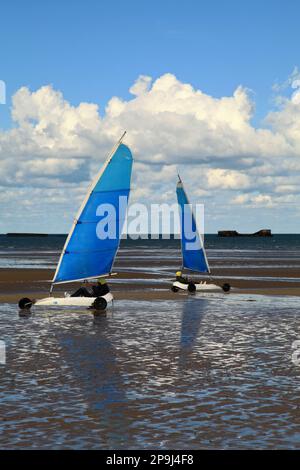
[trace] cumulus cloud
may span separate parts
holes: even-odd
[[[207,181],[208,187],[212,188],[233,189],[242,189],[250,187],[250,181],[249,177],[245,174],[233,170],[217,169],[209,169],[207,172]]]
[[[273,206],[273,201],[271,196],[267,194],[258,194],[254,195],[246,194],[240,194],[231,201],[235,204],[255,206],[269,206],[269,207]]]
[[[140,75],[133,85],[129,90],[132,95],[139,96],[144,94],[149,91],[149,89],[151,85],[152,79],[150,76]]]
[[[69,196],[79,187],[84,190],[93,174],[104,160],[109,150],[126,128],[127,132],[126,141],[133,150],[136,162],[133,183],[133,200],[160,202],[171,201],[178,168],[182,170],[190,188],[191,196],[205,200],[211,198],[232,201],[236,205],[246,204],[269,207],[275,204],[286,204],[289,193],[298,198],[297,179],[300,173],[300,73],[296,68],[284,86],[290,86],[291,92],[290,97],[281,97],[279,106],[265,117],[264,125],[256,129],[252,124],[255,107],[249,90],[239,85],[231,96],[217,98],[209,95],[187,83],[183,83],[170,73],[165,74],[155,80],[142,74],[130,88],[131,98],[127,100],[115,96],[110,99],[105,109],[101,110],[96,103],[81,103],[77,106],[72,106],[61,93],[50,86],[44,86],[34,92],[25,87],[20,88],[12,98],[12,116],[14,127],[6,131],[0,131],[0,183],[7,192],[12,187],[43,188],[49,188],[49,193],[56,188],[67,187]],[[274,88],[279,94],[283,88],[279,85]]]
[[[282,83],[276,82],[272,87],[275,92],[281,92],[291,87],[291,88],[295,88],[299,87],[300,79],[300,72],[297,66],[295,66],[292,72],[286,80]]]

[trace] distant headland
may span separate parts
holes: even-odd
[[[64,234],[56,234],[38,233],[30,233],[26,232],[28,233],[6,233],[6,236],[9,237],[36,237],[61,236],[68,236]]]
[[[272,234],[270,229],[263,229],[251,234],[243,234],[238,232],[234,230],[228,230],[218,231],[218,236],[223,237],[272,237]]]

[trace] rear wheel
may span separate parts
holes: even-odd
[[[179,288],[175,286],[172,286],[171,289],[171,291],[175,293],[179,291]]]
[[[33,304],[32,300],[31,300],[28,298],[23,298],[19,301],[18,305],[21,310],[29,310]]]
[[[228,283],[224,283],[222,286],[223,291],[225,292],[229,292],[231,288],[230,284]]]
[[[93,303],[92,307],[96,310],[98,310],[102,311],[106,309],[107,305],[107,300],[102,297],[97,297]]]

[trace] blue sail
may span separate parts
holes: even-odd
[[[95,178],[87,195],[77,215],[63,250],[53,281],[55,283],[92,278],[111,273],[113,264],[119,245],[126,214],[129,193],[133,158],[131,152],[127,146],[119,143],[117,149],[107,161],[100,172]]]
[[[182,263],[182,267],[194,271],[205,273],[209,273],[210,271],[204,248],[201,237],[199,235],[196,224],[191,205],[190,205],[181,181],[181,179],[177,184],[176,192],[177,194],[178,203],[180,207],[181,235]]]

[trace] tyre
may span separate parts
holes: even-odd
[[[188,285],[188,291],[191,293],[195,293],[196,291],[196,285],[192,282],[191,281]]]
[[[231,288],[230,284],[226,283],[224,283],[222,287],[223,291],[225,292],[229,292]]]
[[[107,305],[107,301],[102,297],[97,297],[93,303],[92,307],[96,310],[102,310],[102,311],[106,309]]]
[[[171,289],[171,291],[175,293],[179,291],[179,288],[175,286],[172,286]]]
[[[29,310],[33,304],[33,302],[28,298],[24,298],[20,299],[20,300],[18,304],[19,308],[22,310],[26,309]]]

